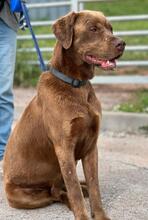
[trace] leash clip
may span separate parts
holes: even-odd
[[[19,28],[24,31],[28,28],[28,26],[26,22],[25,16],[22,14],[20,19],[19,22]]]

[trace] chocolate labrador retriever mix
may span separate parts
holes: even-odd
[[[106,216],[103,210],[100,195],[98,179],[98,168],[97,139],[100,125],[101,115],[101,106],[95,95],[94,91],[89,80],[94,76],[94,70],[95,66],[99,66],[104,69],[113,69],[116,65],[116,59],[120,57],[124,51],[125,43],[120,39],[113,35],[111,25],[101,12],[87,11],[83,11],[78,13],[72,12],[56,21],[53,27],[53,31],[57,39],[57,41],[51,63],[51,67],[49,71],[43,73],[39,79],[37,94],[27,107],[12,133],[7,144],[4,160],[4,182],[6,194],[10,206],[17,208],[24,208],[29,209],[43,207],[57,201],[67,203],[73,211],[76,220],[89,220],[84,201],[84,187],[79,181],[76,172],[76,164],[78,160],[82,160],[83,167],[90,201],[92,218],[96,220],[110,220]]]

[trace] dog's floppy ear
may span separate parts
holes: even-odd
[[[65,16],[64,16],[59,19],[54,23],[52,29],[53,27],[53,31],[56,37],[65,49],[71,48],[70,47],[72,43],[73,35],[73,29],[76,17],[77,17],[77,13],[73,12],[71,12],[69,13]]]

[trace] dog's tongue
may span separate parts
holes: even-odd
[[[103,62],[103,60],[99,62],[102,68],[106,69],[110,68],[108,69],[112,69],[116,67],[116,61],[114,60],[104,60]]]
[[[116,67],[116,63],[115,59],[111,60],[102,60],[90,55],[87,55],[86,57],[87,61],[94,64],[99,65],[104,69],[112,69]]]

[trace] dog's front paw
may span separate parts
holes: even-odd
[[[97,217],[93,219],[95,220],[111,220],[111,219],[105,216],[103,217]]]
[[[107,217],[104,213],[105,212],[98,212],[100,213],[95,213],[94,218],[94,220],[111,220],[111,219]]]
[[[97,216],[93,219],[96,220],[111,220],[111,219],[105,216]]]
[[[87,215],[82,215],[80,216],[75,218],[75,220],[89,220],[89,219]]]

